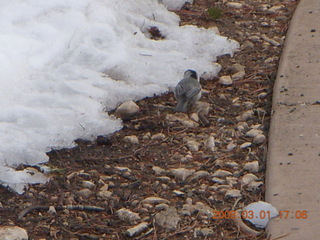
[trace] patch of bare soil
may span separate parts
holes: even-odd
[[[265,168],[267,149],[267,139],[256,140],[247,134],[249,130],[258,130],[260,135],[268,136],[271,111],[272,89],[288,26],[292,15],[298,1],[282,0],[246,0],[234,5],[222,0],[195,0],[193,4],[185,5],[183,9],[175,12],[181,17],[181,25],[192,24],[206,28],[217,27],[221,34],[239,42],[242,48],[232,56],[220,56],[217,61],[223,68],[218,76],[230,76],[239,73],[239,66],[244,68],[246,74],[235,77],[231,85],[221,85],[218,77],[207,81],[201,80],[204,91],[201,101],[209,103],[211,107],[207,118],[210,124],[196,127],[188,127],[180,121],[171,121],[168,114],[175,114],[172,109],[176,105],[172,92],[136,102],[140,108],[139,113],[130,120],[124,122],[124,128],[110,136],[100,136],[93,142],[78,140],[78,147],[49,152],[50,160],[47,165],[53,169],[50,174],[51,180],[48,184],[31,186],[22,196],[0,187],[0,225],[17,225],[27,230],[31,239],[218,239],[266,239],[263,231],[257,236],[250,235],[237,226],[229,216],[218,216],[215,211],[226,212],[240,209],[250,203],[264,199]],[[161,219],[161,215],[169,206],[176,209],[175,215]],[[135,144],[124,141],[124,136],[137,136],[139,143]],[[140,232],[130,234],[131,229],[143,222],[144,226]],[[154,28],[150,30],[154,37],[161,37],[161,29]],[[213,137],[215,145],[214,149],[207,145],[209,137]],[[247,184],[243,179],[245,175],[256,176]],[[121,216],[119,210],[124,207],[128,216]],[[193,117],[186,115],[191,122]]]

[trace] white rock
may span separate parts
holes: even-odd
[[[258,98],[260,99],[264,99],[268,94],[267,92],[262,92],[258,94]]]
[[[226,193],[230,188],[231,190],[231,186],[226,184],[226,185],[211,186],[210,185],[209,190],[218,191],[221,193]]]
[[[254,42],[259,42],[261,38],[260,36],[256,35],[251,35],[253,36],[249,36],[248,39]]]
[[[260,188],[263,184],[263,182],[261,181],[254,181],[250,183],[247,185],[248,190],[254,191]]]
[[[172,169],[171,171],[174,176],[179,179],[183,181],[188,177],[192,175],[195,171],[194,169],[178,168],[176,169]]]
[[[148,228],[148,224],[147,222],[143,222],[139,224],[132,228],[127,229],[127,232],[126,230],[125,235],[129,237],[133,237],[139,234],[144,231]]]
[[[30,239],[28,237],[27,231],[25,229],[15,226],[0,226],[0,239],[3,240],[26,240]]]
[[[226,5],[227,6],[231,8],[234,8],[239,9],[243,7],[243,4],[238,2],[227,2]]]
[[[210,136],[205,142],[204,144],[208,151],[213,152],[215,151],[215,140],[213,136]]]
[[[178,224],[181,219],[180,218],[176,208],[171,206],[165,210],[160,212],[155,215],[155,223],[160,227],[168,231],[176,231],[177,229]]]
[[[153,204],[168,203],[169,203],[169,201],[163,198],[157,197],[148,197],[146,198],[140,202],[142,203]]]
[[[246,133],[246,136],[249,137],[253,138],[257,136],[258,134],[262,134],[264,132],[262,130],[256,129],[252,129]]]
[[[275,46],[279,46],[282,44],[273,39],[269,38],[266,34],[262,34],[261,37],[262,39],[268,43],[269,46],[269,43]]]
[[[237,146],[237,145],[232,142],[227,145],[227,150],[230,151],[234,150]]]
[[[258,180],[258,177],[255,175],[251,173],[247,173],[249,174],[245,174],[240,181],[240,182],[242,186],[250,184],[250,183],[255,181]]]
[[[199,149],[200,143],[197,142],[193,140],[191,140],[186,143],[186,144],[189,150],[195,152],[199,151]]]
[[[235,169],[239,167],[239,164],[237,162],[233,161],[229,162],[228,162],[224,165],[227,167],[229,167]]]
[[[226,180],[216,177],[215,177],[211,179],[212,182],[220,184],[226,184]]]
[[[162,140],[166,138],[165,134],[161,133],[158,133],[152,136],[151,137],[152,140]]]
[[[243,106],[247,109],[253,109],[253,108],[255,104],[254,103],[250,101],[245,101],[247,102],[243,102]]]
[[[160,203],[162,204],[158,204],[155,206],[155,210],[157,211],[160,211],[168,209],[169,205],[164,203]]]
[[[86,188],[91,189],[95,187],[95,184],[93,182],[89,181],[83,181],[82,183],[82,187]]]
[[[181,191],[177,190],[174,190],[173,193],[178,196],[182,196],[186,194],[185,193]]]
[[[251,161],[253,162],[248,162],[244,164],[244,170],[249,171],[247,172],[255,173],[259,172],[259,162],[257,161]]]
[[[237,124],[237,128],[240,132],[244,133],[248,131],[249,129],[249,127],[247,123],[245,122],[240,122]]]
[[[196,228],[195,231],[197,236],[195,237],[211,237],[215,235],[215,231],[211,228]]]
[[[73,172],[69,174],[68,173],[67,178],[69,180],[71,180],[78,176],[79,176],[79,172]]]
[[[250,211],[254,212],[253,213],[253,218],[250,217],[244,218],[249,221],[257,227],[260,228],[265,228],[270,220],[271,219],[278,216],[279,214],[278,210],[270,204],[262,201],[252,203],[247,206],[243,208],[242,216],[246,216],[246,214]]]
[[[210,175],[207,171],[201,170],[199,171],[198,171],[192,174],[191,178],[190,176],[190,181],[194,180],[203,179],[209,177]]]
[[[226,198],[237,198],[242,196],[241,192],[240,191],[240,190],[235,189],[231,189],[227,191],[225,195]]]
[[[224,160],[218,159],[214,162],[214,166],[219,167],[224,167],[225,166],[225,162],[223,161]]]
[[[207,116],[209,113],[211,107],[210,103],[205,102],[201,101],[199,101],[194,105],[193,110],[198,113],[198,117],[199,115],[199,114],[203,116]]]
[[[177,113],[173,114],[167,114],[166,116],[166,120],[170,122],[179,122],[186,127],[193,128],[195,128],[199,126],[200,125],[196,122],[189,119],[188,115],[187,115],[183,113]]]
[[[190,115],[190,119],[196,122],[199,122],[199,117],[198,113],[193,113]]]
[[[87,199],[94,194],[93,193],[91,190],[87,189],[83,189],[81,190],[76,192],[76,195],[82,197],[82,198]]]
[[[264,11],[268,10],[271,6],[268,4],[260,4],[259,9],[263,11]]]
[[[128,119],[134,115],[139,112],[139,107],[135,102],[131,101],[128,101],[123,103],[116,109],[115,114],[117,116],[124,120]]]
[[[266,142],[266,136],[263,134],[258,134],[258,135],[254,137],[253,142],[255,144],[261,144]]]
[[[244,72],[245,70],[244,66],[238,63],[234,64],[230,67],[230,70],[234,73],[240,72]]]
[[[151,136],[151,134],[152,133],[149,132],[145,133],[142,137],[143,140],[149,140]]]
[[[160,176],[162,177],[157,177],[156,179],[162,182],[166,182],[164,183],[170,182],[171,178],[166,176]]]
[[[246,71],[242,71],[235,73],[231,75],[231,77],[233,81],[237,81],[243,79],[246,73],[244,72]]]
[[[198,212],[200,216],[205,216],[212,217],[213,215],[213,209],[207,205],[201,202],[196,202],[194,206],[195,211],[199,211]]]
[[[237,184],[238,182],[238,178],[234,177],[226,177],[227,184],[231,186],[233,186]]]
[[[113,168],[121,172],[129,172],[130,174],[131,170],[131,169],[127,167],[116,166]]]
[[[216,170],[213,174],[212,176],[215,177],[223,177],[221,178],[225,177],[233,175],[232,174],[231,172],[224,170]]]
[[[98,198],[103,199],[108,199],[112,196],[112,192],[108,191],[109,187],[109,186],[110,185],[106,184],[102,186],[99,191],[97,195]]]
[[[100,190],[97,194],[98,199],[109,199],[111,198],[113,193],[111,191],[105,190]]]
[[[144,203],[143,202],[142,207],[149,210],[151,210],[155,207],[151,204],[147,203]]]
[[[138,213],[132,212],[131,210],[124,208],[122,208],[120,209],[115,212],[118,217],[120,220],[130,222],[128,223],[133,224],[135,223],[139,220],[141,219],[141,218]]]
[[[240,115],[241,116],[236,117],[236,118],[239,122],[246,121],[250,119],[254,116],[254,114],[253,110],[249,110],[245,112]]]
[[[49,206],[49,208],[47,212],[52,215],[56,215],[57,214],[56,210],[54,206]]]
[[[126,136],[123,138],[124,142],[130,143],[133,144],[138,144],[139,142],[139,140],[137,136],[136,135],[132,135],[130,136]]]
[[[165,173],[166,171],[160,167],[157,166],[153,166],[152,169],[155,173],[156,175],[160,175]]]
[[[240,145],[241,150],[242,149],[248,148],[252,146],[252,143],[250,142],[246,142]]]
[[[228,86],[232,85],[233,81],[231,77],[229,76],[221,76],[219,79],[219,83],[223,85]]]
[[[248,41],[245,42],[245,43],[241,45],[241,50],[250,49],[254,48],[254,44],[252,42]]]
[[[274,6],[268,9],[269,12],[277,12],[286,8],[285,7],[284,5],[277,5],[275,6]]]

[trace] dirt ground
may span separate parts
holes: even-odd
[[[173,109],[176,103],[172,93],[143,99],[137,103],[141,110],[133,118],[124,122],[123,129],[109,136],[99,136],[94,142],[77,140],[78,146],[72,149],[54,150],[48,153],[50,160],[48,164],[52,169],[50,175],[51,181],[44,185],[40,184],[32,186],[21,196],[0,186],[0,225],[17,225],[27,230],[31,239],[197,239],[266,239],[264,232],[257,236],[251,236],[237,227],[233,220],[225,218],[215,219],[202,215],[196,211],[189,215],[179,215],[180,220],[176,229],[169,231],[158,226],[155,221],[155,216],[160,210],[152,204],[142,204],[147,197],[158,197],[180,212],[186,201],[199,202],[217,211],[229,211],[241,208],[250,203],[264,199],[264,184],[253,189],[242,185],[240,180],[249,170],[243,167],[245,163],[257,161],[260,169],[254,173],[263,184],[265,177],[265,166],[267,154],[267,140],[244,148],[240,145],[253,141],[239,127],[239,122],[245,123],[250,129],[256,126],[267,137],[270,122],[272,98],[272,90],[287,30],[294,10],[298,1],[282,0],[242,0],[240,5],[231,5],[222,0],[195,0],[193,4],[186,4],[182,10],[175,11],[181,18],[181,25],[191,24],[206,28],[217,27],[221,34],[239,42],[242,48],[232,57],[228,55],[219,57],[217,61],[223,67],[217,78],[209,80],[200,79],[204,92],[201,101],[211,104],[207,117],[209,124],[201,124],[194,128],[187,127],[179,122],[168,121],[168,114],[174,114]],[[226,197],[227,190],[212,180],[212,175],[219,169],[231,172],[232,176],[223,180],[225,185],[230,185],[241,193],[240,198]],[[245,68],[245,75],[228,86],[219,83],[219,76],[234,74],[233,64],[239,64]],[[180,168],[205,172],[204,176],[188,181],[178,179],[173,170]],[[123,207],[139,214],[140,219],[133,223],[120,218],[115,212]],[[142,221],[148,223],[148,229],[131,238],[124,233]],[[209,151],[202,142],[209,136],[214,136],[215,144],[215,151]],[[200,144],[198,151],[191,151],[186,144],[185,138],[197,140]],[[56,206],[68,205],[92,206],[86,209],[60,209]],[[138,136],[139,144],[124,143],[124,136]],[[42,206],[42,208],[34,209],[19,218],[22,211],[31,206]],[[240,120],[241,116],[250,109],[253,113],[250,117]],[[212,232],[206,236],[196,232],[206,228]],[[156,37],[162,37],[160,33],[154,29],[150,32]],[[101,195],[102,186],[107,186],[106,195]],[[155,167],[165,170],[162,175],[157,172]],[[149,137],[160,133],[164,134],[157,138]],[[57,207],[56,212],[52,209],[48,211],[49,206]],[[236,148],[227,149],[231,142]],[[105,209],[94,209],[93,206]],[[30,166],[19,166],[25,168]]]

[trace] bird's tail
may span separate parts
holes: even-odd
[[[182,112],[186,113],[188,110],[188,102],[186,101],[181,100],[179,101],[178,102],[175,108],[176,113],[177,112]]]

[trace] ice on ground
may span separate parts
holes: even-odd
[[[0,11],[0,99],[0,183],[22,193],[27,183],[44,182],[43,176],[32,176],[24,171],[15,171],[11,168],[21,163],[34,165],[49,161],[46,154],[49,150],[75,146],[74,140],[78,138],[92,139],[96,136],[109,134],[121,128],[121,121],[108,116],[105,110],[111,110],[124,101],[139,99],[168,91],[177,84],[186,69],[190,68],[208,76],[216,76],[220,68],[218,64],[213,63],[218,55],[232,54],[239,43],[218,35],[215,31],[189,26],[179,27],[179,17],[166,9],[176,0],[167,0],[162,4],[157,0],[137,0],[133,2],[125,0],[45,0],[13,0],[2,3]],[[148,30],[155,25],[165,38],[157,41],[152,39]]]
[[[270,204],[266,202],[260,201],[249,204],[245,207],[244,207],[242,215],[248,221],[249,221],[257,227],[260,228],[266,228],[267,225],[269,221],[273,218],[277,217],[279,214],[278,210],[273,206]]]
[[[169,10],[178,10],[182,8],[185,3],[189,3],[192,4],[193,2],[193,0],[158,0],[158,2],[163,4],[168,7]]]

